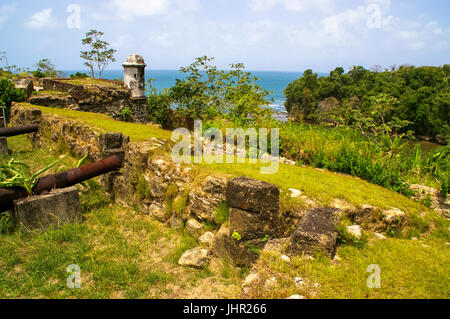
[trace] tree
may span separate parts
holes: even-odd
[[[56,69],[53,63],[48,59],[42,59],[37,63],[36,64],[37,70],[32,72],[33,76],[40,78],[47,77],[54,77],[61,76],[63,72],[56,70]]]
[[[187,116],[194,119],[213,120],[219,117],[223,117],[238,125],[246,126],[250,124],[261,123],[267,120],[271,117],[271,110],[266,107],[270,102],[265,98],[271,93],[256,84],[257,78],[244,71],[243,63],[231,64],[231,70],[227,71],[219,70],[209,63],[214,59],[206,57],[197,58],[190,66],[181,68],[180,72],[187,75],[183,80],[177,79],[175,86],[170,89],[170,99],[173,101],[178,113],[183,116]]]
[[[99,78],[101,78],[103,72],[107,66],[111,63],[116,61],[114,55],[117,51],[109,47],[109,43],[105,41],[101,40],[101,38],[104,34],[103,32],[95,30],[91,30],[86,33],[86,38],[82,39],[82,44],[87,45],[91,47],[91,51],[81,51],[80,57],[87,61],[83,64],[89,68],[91,72],[92,78],[95,78],[95,74],[94,69],[97,69],[99,74]]]

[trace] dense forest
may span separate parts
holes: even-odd
[[[450,65],[447,64],[441,67],[425,67],[403,66],[384,71],[379,65],[369,70],[357,65],[345,74],[343,67],[338,67],[325,77],[320,77],[311,70],[306,70],[302,77],[292,82],[284,91],[287,100],[285,105],[288,112],[294,119],[311,123],[321,123],[326,122],[338,125],[346,125],[358,128],[364,133],[368,133],[377,126],[387,124],[392,129],[402,133],[409,133],[417,136],[431,138],[442,143],[448,142],[450,138],[450,87],[449,83]]]

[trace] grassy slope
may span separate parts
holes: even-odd
[[[9,235],[0,235],[0,298],[230,298],[237,297],[239,292],[238,283],[243,277],[238,271],[223,277],[223,267],[219,262],[205,269],[198,270],[178,266],[177,262],[183,252],[198,245],[197,240],[183,232],[175,231],[156,221],[148,215],[137,214],[133,209],[123,208],[109,203],[102,190],[91,181],[89,189],[82,191],[80,198],[83,210],[84,222],[79,225],[66,225],[57,229],[42,232],[26,233],[19,231]],[[34,151],[24,135],[7,139],[14,158],[23,160],[35,170],[60,157],[61,150],[41,149]],[[81,269],[81,289],[68,289],[66,285],[68,274],[65,268],[76,263]],[[76,165],[76,160],[66,153],[54,171],[64,170]]]
[[[176,266],[177,257],[186,249],[196,245],[195,240],[181,233],[172,231],[154,221],[150,218],[116,206],[95,209],[88,206],[85,214],[86,220],[82,225],[70,226],[40,234],[25,235],[20,233],[0,237],[0,296],[9,297],[181,297],[198,297],[239,296],[237,282],[243,277],[237,272],[213,264],[205,270],[193,270]],[[258,297],[283,298],[293,294],[300,294],[314,298],[448,298],[450,294],[450,249],[448,245],[448,221],[439,219],[440,229],[422,235],[418,241],[412,241],[392,238],[385,241],[373,241],[362,249],[346,246],[340,247],[337,253],[342,259],[338,262],[331,262],[326,259],[306,260],[295,257],[290,264],[286,264],[278,257],[264,252],[257,266],[264,275],[277,277],[279,284],[275,289],[261,293]],[[394,206],[409,212],[426,211],[424,207],[398,194],[355,178],[308,168],[281,165],[279,174],[272,175],[260,175],[258,165],[208,165],[195,167],[198,175],[207,175],[210,170],[222,174],[245,175],[274,182],[284,190],[290,187],[301,189],[309,196],[325,204],[335,197],[341,197],[354,204],[366,203],[388,208]],[[94,122],[106,131],[119,130],[137,140],[170,134],[164,130],[153,136],[154,127],[144,131],[140,125],[112,121],[103,115],[42,108],[45,112],[53,112],[70,116],[89,123]],[[24,137],[10,139],[10,148],[28,162],[38,162],[37,167],[43,167],[53,155],[43,149],[35,154],[25,147]],[[80,263],[85,272],[87,285],[78,291],[65,289],[66,267],[72,263]],[[366,288],[367,268],[371,264],[378,264],[381,269],[381,289],[370,289]],[[295,275],[305,278],[305,286],[295,287],[292,279]],[[215,285],[225,292],[210,291],[210,287]]]
[[[295,188],[302,190],[305,194],[326,205],[334,198],[342,198],[355,205],[368,204],[388,209],[395,207],[410,212],[416,212],[427,211],[427,208],[397,193],[354,177],[319,170],[307,167],[292,166],[281,164],[277,174],[269,175],[260,174],[260,164],[237,164],[226,165],[218,164],[204,164],[204,168],[214,171],[238,176],[244,175],[274,183],[282,189]],[[153,137],[170,139],[171,132],[163,130],[151,125],[138,124],[116,121],[103,114],[83,112],[62,109],[43,107],[26,104],[22,106],[37,108],[46,113],[56,114],[85,122],[104,131],[119,131],[130,137],[131,141],[142,141]]]

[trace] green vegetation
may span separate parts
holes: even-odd
[[[163,130],[151,125],[130,123],[119,121],[115,121],[105,114],[86,112],[81,112],[65,109],[46,107],[24,103],[20,103],[21,106],[27,108],[35,108],[40,110],[45,114],[55,114],[73,119],[75,119],[88,124],[93,127],[103,131],[114,132],[121,132],[130,137],[131,141],[142,141],[147,140],[153,137],[164,139],[170,139],[171,135],[171,132]]]
[[[360,66],[356,66],[347,73],[340,67],[330,72],[329,76],[320,78],[310,70],[306,70],[302,77],[289,84],[285,91],[287,111],[301,120],[316,122],[329,122],[337,124],[353,126],[367,133],[374,130],[376,126],[390,125],[395,131],[403,132],[412,131],[417,135],[426,136],[448,141],[450,132],[449,108],[450,104],[450,87],[449,83],[450,65],[445,65],[441,67],[424,67],[402,66],[397,69],[369,71]]]
[[[236,298],[240,290],[234,278],[223,278],[221,270],[208,269],[200,270],[177,266],[178,259],[185,250],[198,245],[197,241],[185,233],[175,231],[156,221],[150,216],[136,213],[133,209],[121,207],[112,203],[99,184],[97,179],[87,181],[87,186],[80,189],[80,198],[84,220],[82,224],[67,225],[42,232],[24,232],[15,228],[8,233],[0,235],[0,298],[162,298]],[[7,139],[14,157],[27,163],[34,170],[57,157],[59,163],[50,169],[53,173],[76,165],[77,161],[68,154],[60,155],[59,150],[48,148],[34,149],[24,135]],[[77,264],[81,270],[81,289],[69,289],[66,284],[68,276],[67,266]],[[9,220],[0,217],[0,227]]]
[[[0,77],[0,107],[4,107],[6,116],[9,117],[11,105],[13,101],[18,102],[23,101],[24,97],[24,94],[22,90],[18,89],[16,89],[14,84],[10,81],[6,79]]]
[[[118,115],[120,119],[127,122],[131,120],[132,118],[133,113],[131,109],[128,107],[124,107],[119,113]]]
[[[220,70],[209,64],[213,59],[205,56],[196,59],[196,61],[187,67],[180,68],[180,73],[185,74],[185,78],[181,80],[177,78],[175,86],[158,94],[151,86],[150,80],[149,110],[151,114],[151,119],[160,124],[165,124],[165,117],[172,104],[178,115],[190,119],[200,119],[213,122],[226,120],[238,126],[244,126],[260,124],[271,120],[272,111],[267,107],[269,103],[267,97],[271,93],[256,84],[257,78],[244,71],[244,65],[240,63],[230,65],[231,71]],[[155,104],[159,106],[154,110]]]
[[[33,189],[38,181],[38,176],[45,172],[55,165],[56,165],[56,161],[44,168],[33,174],[31,173],[28,165],[22,162],[14,160],[14,157],[6,163],[0,162],[0,187],[6,188],[21,187],[27,191],[29,195],[33,195]]]
[[[63,73],[60,71],[56,70],[55,65],[48,59],[41,59],[36,65],[36,70],[31,72],[31,73],[34,77],[38,78],[53,77],[51,78],[57,77],[61,77]]]
[[[86,189],[80,193],[85,221],[80,225],[69,225],[39,233],[24,233],[16,230],[0,237],[0,296],[7,298],[25,297],[68,298],[174,298],[181,297],[234,298],[240,296],[242,281],[246,274],[245,270],[238,271],[227,264],[217,268],[213,263],[203,270],[180,267],[176,263],[183,252],[198,245],[197,241],[185,233],[172,230],[143,214],[112,204],[96,181],[92,179]],[[315,260],[307,260],[294,256],[288,265],[277,256],[259,250],[260,260],[257,265],[265,275],[276,276],[279,284],[269,292],[261,290],[261,298],[284,298],[293,294],[301,294],[310,298],[447,298],[449,291],[446,282],[449,267],[448,234],[448,221],[429,212],[426,218],[418,216],[427,208],[399,194],[355,178],[307,167],[280,165],[279,174],[263,175],[259,172],[262,164],[203,164],[194,166],[192,174],[198,180],[212,173],[233,176],[245,175],[277,184],[285,194],[290,187],[299,189],[320,204],[330,203],[336,197],[356,205],[364,203],[384,208],[397,207],[407,212],[411,230],[408,235],[421,238],[417,241],[394,238],[383,241],[369,242],[359,248],[351,243],[338,248],[339,263],[316,255]],[[60,155],[48,149],[33,150],[23,135],[8,139],[15,158],[28,163],[33,171]],[[382,271],[382,289],[370,289],[366,287],[367,267],[371,264],[378,264]],[[66,288],[67,266],[76,263],[81,269],[82,289]],[[66,154],[51,170],[62,170],[75,165],[78,161]],[[175,201],[178,190],[173,186],[169,186],[167,196]],[[293,276],[301,276],[306,281],[300,288],[293,283]],[[301,200],[282,197],[282,207],[288,201],[301,205]],[[105,119],[103,125],[115,126],[113,119]],[[91,119],[87,113],[76,112],[82,119]],[[59,113],[60,109],[48,109]]]
[[[367,137],[356,130],[346,127],[339,127],[331,129],[326,127],[301,124],[287,123],[280,126],[280,151],[282,155],[303,164],[319,168],[324,168],[362,178],[371,182],[407,195],[410,193],[408,184],[417,183],[423,183],[437,188],[445,186],[450,167],[449,146],[439,147],[427,153],[421,150],[420,145],[414,146],[396,137],[385,136],[377,138]]]
[[[95,79],[95,75],[94,68],[98,71],[100,79],[103,72],[106,67],[111,63],[117,61],[114,57],[116,50],[109,48],[109,43],[101,39],[104,34],[103,32],[96,30],[91,30],[86,33],[86,37],[82,40],[82,44],[90,47],[89,51],[80,51],[80,57],[87,61],[83,64],[90,69],[92,78]]]
[[[84,79],[90,77],[85,73],[76,72],[75,74],[70,74],[70,78],[75,79]]]
[[[219,204],[216,209],[214,216],[214,221],[215,221],[217,225],[221,225],[227,222],[228,221],[229,213],[229,208],[225,201],[220,203]]]

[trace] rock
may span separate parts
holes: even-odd
[[[149,165],[150,168],[159,176],[161,176],[165,174],[169,171],[170,167],[170,163],[169,163],[162,159],[152,159]]]
[[[278,211],[279,207],[279,196],[280,192],[277,186],[266,182],[247,178],[246,177],[232,178],[228,183],[226,193],[226,198],[227,204],[231,207],[246,211],[257,212]]]
[[[418,201],[422,201],[428,198],[431,202],[431,208],[439,210],[442,209],[449,209],[447,200],[449,198],[441,198],[439,190],[434,188],[422,185],[416,184],[412,184],[414,185],[410,185],[410,189],[416,194],[412,197]]]
[[[294,283],[296,286],[300,286],[304,284],[304,282],[303,278],[299,277],[294,277]]]
[[[267,290],[272,290],[277,287],[278,282],[276,278],[274,277],[267,279],[264,284],[264,289]]]
[[[232,232],[238,232],[241,236],[242,240],[262,239],[267,235],[272,236],[275,232],[275,227],[272,222],[274,217],[272,212],[268,212],[264,213],[256,214],[238,209],[234,208],[230,208],[229,213],[229,226]]]
[[[196,220],[191,218],[191,219],[188,220],[186,224],[186,228],[187,232],[191,234],[191,235],[198,236],[202,231],[204,227],[203,226],[203,225]]]
[[[386,236],[380,233],[374,233],[375,238],[381,240],[386,240],[387,238]]]
[[[290,263],[291,262],[291,258],[285,255],[281,255],[280,259],[281,257],[281,261],[282,260],[287,263]]]
[[[100,142],[102,146],[103,150],[118,149],[122,147],[123,135],[119,132],[115,133],[111,132],[105,132],[101,137]]]
[[[209,251],[206,249],[199,248],[195,248],[185,252],[181,257],[178,262],[179,265],[184,266],[188,266],[197,268],[201,268],[205,266],[208,262],[209,260]]]
[[[302,193],[301,191],[297,189],[289,188],[288,190],[290,193],[290,197],[292,198],[296,198],[300,197],[301,193]]]
[[[292,295],[292,296],[285,298],[288,299],[306,299],[304,296],[300,295]]]
[[[243,285],[243,287],[249,287],[256,286],[260,280],[260,276],[259,273],[250,273],[245,279]]]
[[[152,204],[151,204],[148,210],[150,214],[151,215],[157,220],[160,222],[164,223],[167,222],[168,218],[168,216],[165,209],[161,206],[154,203]]]
[[[389,225],[394,226],[402,226],[405,221],[405,217],[406,217],[405,213],[398,209],[397,208],[393,208],[393,209],[385,211],[382,212],[382,217],[384,222]]]
[[[296,164],[296,162],[295,161],[289,160],[287,159],[284,163],[287,165],[295,166]]]
[[[201,243],[209,247],[212,247],[214,243],[215,235],[211,232],[207,231],[209,232],[205,232],[199,239],[200,243]]]
[[[81,210],[79,200],[78,189],[74,187],[54,190],[47,194],[43,195],[34,196],[27,198],[21,199],[15,202],[15,209],[16,215],[21,225],[26,229],[30,230],[35,229],[44,230],[52,226],[62,225],[60,224],[78,223],[82,221]]]
[[[341,199],[334,199],[332,203],[331,202],[330,207],[335,208],[339,210],[348,214],[349,212],[353,212],[356,210],[355,206],[354,206],[346,201]]]
[[[347,226],[346,228],[348,233],[354,236],[355,238],[360,239],[362,235],[362,230],[361,226],[357,225],[353,225],[351,226]]]
[[[269,239],[263,250],[265,251],[269,251],[274,252],[278,254],[284,254],[290,243],[290,239],[291,238],[287,237],[285,238]]]
[[[170,227],[177,230],[181,229],[183,226],[183,219],[176,214],[173,214],[171,218],[170,218],[168,222],[169,222]]]
[[[361,224],[365,222],[369,222],[376,221],[378,218],[379,213],[380,209],[377,207],[365,204],[362,204],[360,208],[350,211],[348,215],[352,221],[356,223],[357,224]]]
[[[225,200],[226,189],[227,185],[227,179],[225,178],[210,176],[209,175],[201,185],[203,191],[208,194],[212,195],[216,198],[221,200]]]
[[[164,182],[162,178],[160,177],[155,176],[155,177],[150,178],[149,182],[149,192],[151,197],[153,198],[160,199],[164,197],[164,189],[163,184]]]
[[[263,249],[265,244],[259,240],[252,240],[247,242],[242,240],[238,241],[231,236],[230,228],[226,227],[222,225],[222,226],[215,236],[214,240],[213,249],[214,254],[219,257],[225,259],[229,262],[235,266],[249,266],[258,259],[258,255],[249,248],[248,243],[254,247],[258,249]]]
[[[217,207],[220,201],[211,196],[203,196],[200,194],[193,192],[189,194],[190,212],[196,217],[201,220],[211,222],[215,222],[214,215]]]
[[[337,213],[338,209],[328,208],[316,208],[310,210],[300,221],[292,235],[288,251],[293,254],[301,255],[305,253],[308,254],[313,254],[319,251],[332,258],[335,254],[337,246],[337,236],[336,227],[340,219]]]

